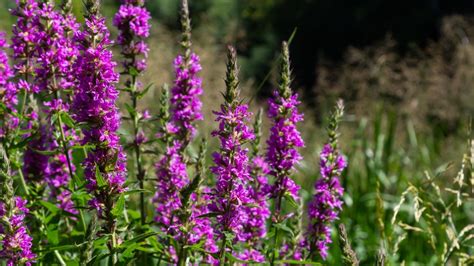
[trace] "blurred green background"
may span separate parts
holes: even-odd
[[[281,42],[295,33],[291,46],[295,89],[302,96],[305,121],[301,128],[307,144],[303,151],[305,159],[298,172],[297,179],[306,191],[303,196],[307,200],[312,192],[311,188],[317,177],[318,154],[326,138],[324,129],[328,112],[338,98],[344,99],[347,109],[341,132],[341,147],[349,159],[349,169],[344,173],[345,207],[340,222],[346,224],[351,241],[364,266],[372,263],[379,248],[394,239],[382,240],[384,235],[400,236],[400,230],[389,222],[401,195],[409,184],[424,185],[424,170],[435,175],[442,187],[451,183],[460,166],[468,137],[468,121],[474,114],[474,2],[467,0],[452,1],[444,0],[399,1],[287,0],[190,0],[193,31],[194,49],[202,58],[205,93],[203,98],[206,121],[202,122],[200,134],[208,136],[214,125],[211,111],[217,109],[221,99],[220,91],[224,89],[225,43],[237,46],[241,68],[243,96],[250,102],[254,111],[265,106],[265,99],[276,85],[278,75],[277,60]],[[156,112],[160,85],[173,81],[172,61],[179,48],[178,0],[148,0],[147,5],[153,16],[149,66],[143,83],[155,83],[155,89],[143,100],[141,108]],[[391,260],[397,265],[404,260],[410,265],[437,265],[427,254],[432,248],[427,234],[414,231],[409,233],[396,254],[391,254]],[[455,213],[455,222],[461,226],[474,222],[474,215],[471,189],[470,200]],[[8,11],[15,3],[10,0],[0,0],[0,28],[8,32],[13,21]],[[110,22],[119,5],[118,1],[104,0],[103,13]],[[328,264],[338,266],[341,262],[337,245],[333,245]],[[415,223],[410,206],[407,202],[400,211],[408,224]],[[80,18],[82,10],[82,1],[74,0],[74,11]],[[442,240],[446,233],[442,228],[436,233]],[[443,196],[450,200],[454,197],[443,189]],[[153,159],[149,158],[149,171],[153,171]],[[129,100],[125,94],[122,101]]]

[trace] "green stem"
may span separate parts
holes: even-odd
[[[275,204],[275,211],[274,209],[276,223],[279,223],[280,221],[281,206],[282,202],[283,195],[283,191],[280,191],[277,196]],[[270,265],[273,266],[276,258],[276,253],[275,249],[277,248],[278,240],[278,229],[279,228],[275,227],[274,241],[273,246],[272,258],[271,259]],[[272,221],[271,226],[273,227],[274,223],[272,218]],[[281,176],[279,180],[283,179],[281,178]]]
[[[58,250],[55,250],[54,253],[59,262],[61,266],[65,266],[67,265],[61,255]]]
[[[270,265],[273,266],[275,261],[277,251],[276,249],[278,241],[278,228],[275,227],[275,233],[273,247],[272,252],[272,256],[271,260]]]
[[[29,190],[24,177],[22,169],[20,169],[22,168],[18,169],[18,173],[19,173],[21,185],[23,189],[24,190],[26,195],[29,196],[30,194],[29,195]]]
[[[111,236],[111,245],[109,248],[111,255],[112,253],[111,259],[112,257],[112,265],[116,265],[118,261],[118,258],[116,253],[115,250],[117,246],[117,241],[115,225],[114,225],[112,229]]]
[[[132,104],[134,111],[133,118],[132,116],[133,122],[134,138],[135,158],[137,170],[137,180],[139,181],[140,193],[140,203],[141,223],[143,226],[146,222],[146,213],[144,193],[143,191],[144,187],[144,171],[142,165],[142,161],[140,147],[138,144],[139,124],[137,113],[137,96],[136,92],[137,88],[137,83],[136,76],[132,75],[131,81],[132,83],[131,94],[132,100]]]
[[[227,238],[226,240],[226,235],[224,234],[220,249],[219,256],[219,265],[225,265],[225,254],[226,244]]]

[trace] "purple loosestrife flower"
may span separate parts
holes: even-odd
[[[267,142],[268,147],[266,159],[270,167],[270,174],[275,177],[275,183],[271,189],[272,197],[276,198],[276,209],[279,213],[281,205],[281,199],[287,192],[296,200],[299,198],[298,193],[300,188],[290,177],[292,171],[302,158],[297,149],[305,145],[297,128],[297,123],[303,120],[303,115],[299,113],[297,108],[300,103],[297,93],[293,95],[290,87],[291,77],[288,48],[285,42],[283,48],[282,72],[280,88],[274,91],[273,96],[269,101],[268,117],[273,120],[269,138]]]
[[[58,207],[67,206],[65,210],[73,214],[77,214],[77,211],[72,208],[73,204],[69,196],[64,196],[69,193],[65,190],[69,184],[72,175],[75,170],[74,166],[71,162],[72,152],[66,148],[74,142],[72,141],[67,141],[66,138],[76,138],[74,130],[63,124],[59,117],[62,113],[69,113],[69,105],[72,92],[67,92],[75,87],[76,80],[73,66],[79,53],[78,46],[73,38],[74,33],[79,30],[79,24],[76,22],[75,17],[66,10],[62,13],[55,10],[52,3],[46,2],[40,4],[39,16],[41,19],[42,35],[37,48],[37,65],[35,69],[36,74],[35,80],[41,91],[48,95],[52,95],[44,103],[45,110],[50,127],[48,129],[48,135],[43,139],[48,139],[48,150],[58,150],[62,148],[62,153],[49,156],[49,172],[46,179],[51,191],[50,197],[57,202]]]
[[[29,211],[26,206],[27,202],[20,197],[14,197],[4,202],[0,202],[0,236],[2,248],[0,251],[0,259],[7,259],[7,266],[21,265],[19,264],[31,265],[36,256],[32,251],[32,239],[28,232],[27,228],[24,223],[25,216]]]
[[[113,20],[113,25],[117,27],[119,31],[119,35],[116,42],[121,46],[122,50],[121,52],[124,57],[123,65],[126,73],[132,73],[132,69],[139,73],[145,70],[146,66],[146,59],[148,56],[149,49],[147,45],[143,40],[149,36],[150,25],[149,22],[151,16],[144,6],[144,0],[138,0],[134,1],[128,0],[122,0],[122,4],[120,7]],[[142,55],[143,59],[138,58]]]
[[[197,75],[202,69],[197,55],[193,53],[191,55],[185,56],[180,55],[174,60],[175,76],[175,81],[174,86],[172,89],[171,107],[172,117],[171,121],[179,127],[179,132],[177,133],[185,143],[190,141],[195,134],[196,130],[194,123],[197,120],[202,120],[203,118],[201,111],[202,103],[198,97],[203,93],[202,86],[202,80]]]
[[[190,142],[196,133],[195,122],[204,118],[201,112],[202,103],[199,97],[203,94],[202,84],[202,80],[198,75],[202,68],[201,68],[199,56],[191,51],[191,25],[187,1],[183,1],[181,14],[182,36],[181,45],[184,51],[183,55],[178,55],[174,61],[175,78],[173,87],[171,91],[171,122],[177,126],[178,130],[177,134],[179,139],[186,145]]]
[[[129,93],[131,98],[133,111],[129,112],[130,117],[133,122],[134,139],[131,143],[134,149],[136,175],[140,189],[144,189],[144,180],[146,172],[142,164],[141,146],[146,142],[146,138],[141,127],[143,121],[147,119],[145,115],[137,111],[138,101],[146,92],[142,87],[142,83],[137,80],[138,76],[146,69],[146,60],[148,56],[148,47],[144,41],[149,35],[150,26],[149,21],[151,18],[150,14],[144,6],[145,0],[123,0],[121,5],[113,20],[113,24],[118,28],[119,32],[117,42],[121,47],[121,53],[123,57],[122,65],[124,69],[123,74],[128,75],[125,86]],[[140,203],[141,223],[145,225],[146,219],[146,209],[144,193],[140,192]]]
[[[346,167],[347,163],[343,156],[339,153],[337,146],[337,129],[339,121],[343,114],[343,103],[339,102],[330,122],[328,129],[329,139],[329,143],[325,145],[320,155],[320,168],[321,178],[316,181],[315,186],[315,195],[308,208],[309,226],[307,233],[307,239],[305,242],[309,244],[310,255],[317,251],[324,260],[327,257],[328,245],[332,242],[330,225],[337,219],[343,203],[341,199],[344,192],[339,179],[343,171]]]
[[[112,53],[108,48],[111,43],[109,39],[109,32],[105,24],[105,19],[98,14],[98,8],[95,4],[88,2],[89,13],[86,18],[83,32],[77,35],[77,40],[80,44],[80,54],[74,66],[78,82],[78,87],[74,99],[72,108],[74,112],[74,117],[77,122],[86,124],[82,131],[84,137],[82,143],[94,145],[83,163],[85,176],[87,183],[86,187],[94,197],[89,204],[98,210],[100,216],[110,222],[108,230],[115,230],[115,225],[110,213],[114,206],[114,201],[118,195],[124,191],[124,184],[126,177],[125,156],[119,143],[119,137],[117,133],[120,123],[120,119],[116,103],[118,95],[115,85],[118,81],[119,76],[114,70],[116,63],[112,61]]]
[[[16,61],[14,67],[16,73],[19,79],[18,84],[18,89],[24,89],[30,93],[37,93],[39,90],[38,86],[28,83],[32,81],[28,79],[33,73],[35,64],[34,60],[36,53],[36,45],[42,37],[42,33],[40,29],[40,20],[38,14],[39,9],[37,1],[33,0],[16,0],[17,7],[10,12],[17,17],[17,22],[13,26],[12,46],[13,52],[13,57]]]
[[[191,57],[191,29],[187,2],[183,0],[181,13],[182,35],[182,40],[181,44],[184,51],[184,55],[180,55],[174,60],[175,76],[175,83],[171,91],[171,104],[166,112],[166,120],[163,131],[158,135],[166,135],[167,140],[167,154],[172,149],[174,156],[165,155],[157,165],[158,188],[155,202],[157,205],[157,215],[162,216],[159,210],[163,209],[163,205],[171,205],[177,207],[170,212],[180,208],[182,203],[179,202],[179,191],[189,183],[189,179],[184,161],[183,152],[194,136],[195,130],[194,121],[202,119],[201,108],[202,104],[198,96],[202,94],[201,81],[196,75],[201,69],[198,57],[194,53]],[[183,168],[182,174],[178,175],[170,170],[174,168]],[[163,183],[172,181],[169,176],[175,175],[176,182],[172,182],[165,186]],[[167,198],[158,194],[173,194],[175,195]],[[157,217],[157,219],[168,219],[171,217]],[[162,190],[168,186],[169,190]]]
[[[184,152],[188,144],[193,140],[196,131],[195,122],[202,119],[201,108],[202,104],[199,97],[203,92],[201,80],[197,75],[201,70],[198,56],[191,52],[191,29],[187,1],[182,1],[181,20],[183,34],[181,44],[184,51],[183,55],[178,55],[174,62],[175,76],[174,85],[172,89],[169,110],[162,111],[163,123],[163,128],[159,135],[167,140],[167,152],[157,165],[158,188],[155,198],[157,214],[156,220],[162,224],[171,223],[172,225],[164,228],[167,233],[175,238],[180,245],[179,250],[175,251],[175,258],[179,264],[186,261],[187,253],[183,246],[196,244],[200,241],[204,241],[204,247],[207,252],[214,253],[218,251],[213,238],[214,232],[209,218],[198,216],[209,213],[207,204],[208,196],[200,194],[199,170],[191,183],[187,172]],[[205,261],[211,262],[210,255]],[[202,167],[197,163],[196,168]],[[205,157],[202,153],[200,157]],[[179,169],[179,171],[172,170]]]
[[[253,206],[247,207],[249,216],[248,222],[245,226],[248,234],[248,241],[252,242],[260,240],[265,237],[267,232],[266,227],[266,221],[270,216],[269,206],[267,200],[268,192],[268,180],[266,175],[269,173],[269,168],[264,158],[260,156],[252,157],[252,163],[249,165],[253,180],[251,181],[252,185],[249,189],[250,196],[253,202]]]
[[[181,207],[181,201],[179,191],[184,188],[188,180],[188,175],[186,170],[186,166],[180,153],[181,145],[178,141],[174,141],[167,149],[167,151],[157,165],[157,174],[158,178],[157,191],[154,200],[156,207],[157,216],[155,218],[156,221],[164,226],[164,228],[168,228],[171,226],[179,226],[178,218],[172,214]]]
[[[0,140],[8,136],[9,132],[17,128],[19,121],[16,115],[16,104],[18,103],[17,96],[17,88],[10,80],[13,76],[13,72],[9,64],[8,56],[5,50],[8,46],[5,36],[5,32],[0,32],[0,103],[5,105],[5,109],[0,109]]]
[[[257,262],[265,262],[265,256],[261,254],[262,242],[267,233],[266,223],[270,215],[269,205],[267,200],[269,187],[267,176],[269,172],[269,168],[267,163],[264,158],[260,155],[260,148],[262,115],[262,111],[260,110],[255,120],[254,129],[255,138],[252,142],[252,148],[253,148],[251,160],[249,167],[252,179],[249,183],[249,194],[253,203],[249,206],[246,206],[248,215],[248,219],[244,227],[246,245],[244,251],[235,254],[239,259]]]
[[[49,137],[47,134],[46,129],[43,127],[38,130],[38,134],[33,136],[33,139],[29,143],[27,148],[24,154],[24,158],[23,173],[25,177],[27,182],[29,182],[40,185],[44,184],[50,172],[49,165],[49,156],[43,154],[37,151],[44,151],[48,150],[49,146]]]
[[[235,49],[229,46],[226,82],[226,90],[224,94],[225,103],[221,105],[221,111],[214,112],[217,117],[216,121],[220,123],[218,129],[212,132],[212,135],[218,137],[220,141],[220,151],[213,154],[215,166],[211,167],[211,171],[216,177],[216,183],[211,195],[210,211],[217,214],[217,222],[216,226],[221,240],[220,257],[221,262],[223,262],[226,249],[228,233],[234,234],[236,241],[245,241],[244,227],[248,218],[246,204],[251,203],[250,193],[248,189],[248,183],[251,179],[249,168],[248,150],[242,146],[246,143],[255,138],[253,132],[247,124],[251,115],[248,111],[248,105],[242,104],[239,98],[238,77],[238,72]]]
[[[5,33],[0,31],[0,87],[1,91],[0,96],[6,101],[2,101],[8,109],[13,109],[17,102],[16,91],[13,91],[9,88],[10,78],[12,78],[13,74],[12,70],[9,64],[8,56],[5,50],[8,46],[6,39]]]
[[[54,93],[60,90],[64,91],[73,87],[75,80],[73,65],[78,55],[78,48],[73,39],[73,34],[79,30],[79,25],[72,14],[63,14],[55,10],[53,4],[47,2],[39,4],[41,7],[38,13],[41,23],[42,34],[37,45],[37,65],[35,69],[36,75],[36,82],[41,90]]]

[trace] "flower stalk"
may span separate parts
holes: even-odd
[[[150,26],[149,21],[151,17],[149,13],[144,6],[145,0],[123,0],[118,12],[114,17],[113,24],[118,28],[119,32],[117,42],[121,47],[121,53],[123,57],[123,76],[127,77],[125,83],[126,89],[129,93],[132,103],[132,109],[129,114],[132,121],[133,133],[133,141],[132,146],[134,151],[134,155],[136,170],[136,179],[138,180],[140,191],[140,204],[141,224],[145,225],[147,212],[146,208],[144,191],[144,185],[146,174],[143,164],[142,146],[146,140],[143,133],[142,124],[144,120],[148,119],[146,113],[141,114],[138,108],[138,101],[146,94],[147,90],[142,88],[142,84],[138,80],[139,76],[145,71],[149,48],[145,42],[145,40],[149,35]]]

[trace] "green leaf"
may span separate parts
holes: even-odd
[[[52,230],[50,227],[47,231],[47,235],[48,243],[55,245],[57,245],[59,242],[59,233],[57,229],[57,228]]]
[[[40,204],[50,211],[51,213],[56,214],[62,210],[54,204],[51,203],[46,201],[40,201]]]
[[[137,248],[140,245],[136,243],[131,244],[133,245],[128,246],[125,250],[125,251],[122,252],[122,256],[126,258],[132,258],[134,256],[134,252]]]
[[[100,171],[98,166],[96,164],[96,178],[97,184],[99,188],[107,186],[107,182],[105,181],[101,172]]]
[[[278,265],[284,264],[288,264],[305,265],[323,265],[320,263],[310,261],[306,261],[292,260],[279,260],[274,263]]]
[[[111,212],[113,216],[114,215],[116,217],[120,216],[123,212],[125,208],[125,196],[123,195],[121,195],[115,205]]]
[[[50,247],[46,250],[51,251],[53,251],[58,250],[56,251],[69,250],[76,249],[82,245],[82,244],[80,245],[64,245],[52,247]]]
[[[139,211],[133,210],[129,208],[128,207],[127,212],[130,218],[134,220],[138,220],[141,216],[141,215]]]
[[[61,153],[60,152],[58,149],[54,150],[41,150],[33,149],[34,152],[42,155],[51,156]]]
[[[132,65],[129,69],[129,75],[133,76],[137,76],[139,75],[139,71],[134,67]]]
[[[125,102],[125,107],[127,110],[130,116],[130,117],[134,118],[132,117],[136,117],[137,112],[133,107],[126,103]]]
[[[138,92],[137,99],[140,99],[144,97],[142,96],[145,96],[150,89],[151,88],[155,85],[152,83],[153,84],[149,84],[144,90],[139,93]]]
[[[291,237],[294,237],[294,233],[293,230],[286,225],[282,223],[276,223],[278,224],[273,224],[274,227],[279,229],[290,234]]]
[[[61,112],[60,115],[61,122],[63,123],[70,128],[74,128],[75,127],[75,123],[73,119],[71,118],[69,114],[65,112]]]
[[[88,144],[84,145],[74,145],[69,148],[76,150],[83,149],[94,149],[95,147],[95,145],[91,144]]]
[[[96,261],[98,262],[112,255],[113,254],[107,253],[102,253],[104,254],[99,254],[95,256],[88,262],[87,261],[87,265],[96,265]]]
[[[217,212],[211,212],[209,213],[208,213],[198,216],[198,218],[209,218],[216,217],[222,214],[223,213]]]
[[[299,208],[299,204],[295,201],[292,195],[288,192],[287,191],[284,195],[284,197],[288,202],[291,206],[292,208],[297,209]]]
[[[138,242],[146,239],[150,237],[159,234],[155,232],[148,232],[137,236],[134,238],[123,242],[123,243],[119,246],[123,248],[129,246],[130,244]]]
[[[123,194],[125,195],[140,194],[138,193],[152,194],[153,192],[149,190],[143,189],[136,189],[134,190],[129,190],[124,192]]]

